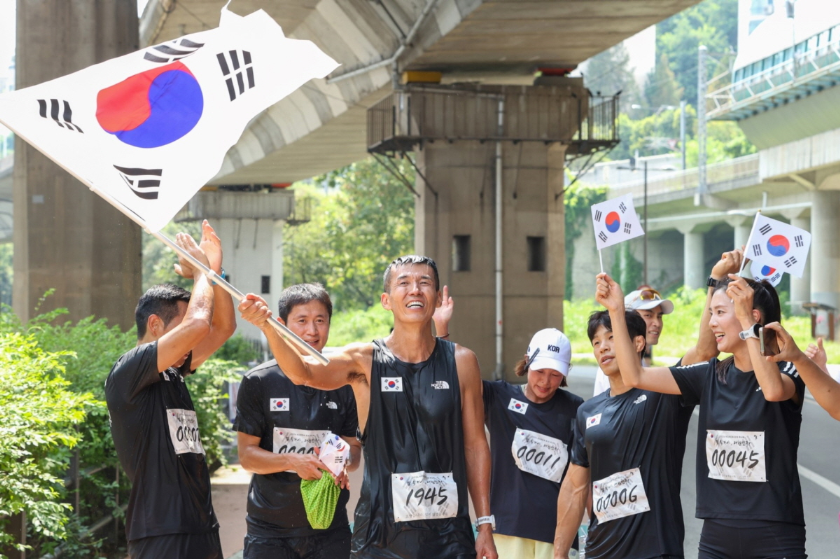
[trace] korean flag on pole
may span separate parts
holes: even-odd
[[[756,263],[799,277],[803,274],[811,241],[811,234],[804,230],[767,217],[758,212],[753,226],[745,252],[746,257]]]
[[[644,235],[644,233],[633,205],[632,195],[628,194],[617,198],[613,199],[591,206],[592,216],[597,249],[599,250],[630,239]]]
[[[0,121],[97,193],[126,207],[150,231],[158,231],[220,170],[226,153],[254,118],[310,80],[324,77],[338,65],[310,41],[287,39],[275,21],[261,9],[242,18],[224,8],[219,28],[199,32],[94,65],[69,75],[0,96]]]

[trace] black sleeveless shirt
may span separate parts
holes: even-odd
[[[364,480],[355,514],[355,524],[352,545],[352,557],[385,559],[422,557],[449,558],[475,558],[474,539],[469,516],[468,494],[459,384],[453,343],[438,339],[430,357],[422,363],[406,363],[397,359],[382,340],[375,340],[370,381],[370,408],[363,438],[365,463]],[[392,474],[415,472],[434,474],[451,473],[457,488],[458,505],[455,517],[396,522],[392,494]]]

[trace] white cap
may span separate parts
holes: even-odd
[[[674,304],[669,300],[665,299],[656,291],[652,289],[643,289],[634,291],[626,295],[624,301],[626,310],[649,310],[657,307],[661,307],[663,314],[669,314],[673,312],[674,308]]]
[[[535,333],[528,347],[527,353],[530,363],[527,368],[536,370],[545,369],[557,370],[565,376],[568,376],[571,358],[571,345],[565,334],[554,328],[546,328]]]

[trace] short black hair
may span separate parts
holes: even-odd
[[[645,321],[637,311],[633,310],[625,310],[625,318],[629,334],[632,342],[638,336],[645,337],[647,326]],[[611,319],[607,310],[592,312],[589,317],[587,332],[590,342],[592,342],[596,332],[601,325],[608,331],[612,331]]]
[[[166,327],[178,314],[178,301],[189,303],[191,295],[189,291],[170,283],[164,283],[149,288],[139,300],[135,312],[138,340],[145,336],[149,317],[155,315],[162,319]]]
[[[431,267],[433,271],[434,281],[436,291],[440,291],[440,284],[439,273],[435,261],[429,257],[418,255],[405,255],[393,260],[386,269],[383,276],[383,291],[390,294],[390,285],[392,268],[403,265],[425,265]]]
[[[326,307],[328,314],[328,320],[331,320],[332,313],[333,309],[331,300],[325,288],[319,283],[304,283],[292,285],[283,290],[280,295],[278,305],[278,315],[285,323],[294,306],[303,305],[315,300],[319,301]]]

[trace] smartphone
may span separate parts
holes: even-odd
[[[775,330],[766,329],[762,327],[759,331],[760,353],[765,356],[772,356],[780,353]]]

